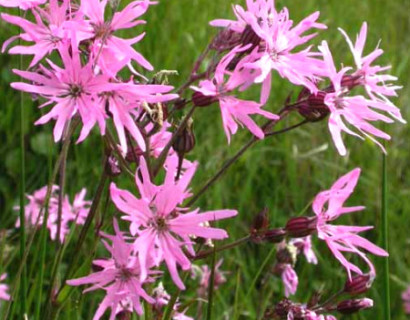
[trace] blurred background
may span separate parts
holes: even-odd
[[[242,157],[196,204],[204,210],[223,208],[236,208],[240,213],[238,218],[218,224],[227,229],[233,239],[240,238],[248,232],[253,216],[264,208],[268,207],[272,227],[283,226],[290,216],[298,215],[320,190],[329,188],[336,178],[356,167],[362,167],[362,175],[355,193],[349,201],[349,205],[365,205],[367,209],[339,220],[339,224],[374,225],[375,229],[366,233],[368,240],[381,244],[381,192],[382,152],[375,144],[346,136],[344,140],[350,152],[345,158],[339,156],[331,140],[326,121],[304,126],[287,134],[269,138],[257,144]],[[318,9],[321,13],[320,21],[329,27],[312,42],[317,45],[323,38],[328,41],[337,64],[351,64],[353,60],[347,45],[336,28],[341,27],[354,39],[364,20],[369,24],[367,52],[374,49],[379,42],[385,53],[377,62],[382,65],[392,64],[391,73],[397,76],[403,88],[395,102],[401,109],[405,119],[410,119],[410,53],[410,0],[385,1],[381,0],[290,0],[277,2],[277,7],[288,6],[292,20],[296,22]],[[152,6],[144,17],[148,25],[134,29],[139,33],[145,28],[147,35],[136,47],[153,64],[157,71],[162,69],[177,70],[180,75],[170,78],[170,83],[177,86],[185,81],[197,57],[217,31],[207,23],[214,18],[233,18],[231,0],[160,0],[158,6]],[[388,145],[388,212],[389,226],[392,320],[407,319],[403,312],[400,294],[410,283],[410,157],[409,126],[394,124],[384,128],[393,138]],[[233,312],[239,312],[243,319],[255,319],[260,305],[269,306],[277,302],[283,289],[280,279],[272,275],[262,277],[252,294],[245,300],[249,286],[271,248],[269,244],[247,244],[217,256],[224,259],[222,269],[228,271],[228,281],[216,293],[214,319],[229,319]],[[19,57],[2,54],[0,60],[0,229],[13,229],[18,214],[12,207],[18,204],[20,114],[19,107],[19,95],[8,86],[16,78],[10,70],[19,66]],[[192,185],[194,191],[251,137],[247,130],[239,130],[228,147],[223,131],[218,106],[197,110],[194,116],[194,128],[197,146],[187,157],[192,160],[197,159],[200,165]],[[33,122],[42,115],[35,102],[25,95],[24,102],[25,114],[26,192],[30,193],[47,184],[51,169],[61,146],[52,143],[52,125],[34,126]],[[299,276],[299,289],[293,300],[307,302],[315,290],[322,290],[326,294],[339,290],[346,278],[344,269],[333,259],[325,246],[314,238],[314,247],[320,261],[317,266],[307,264],[302,257],[295,268]],[[87,187],[89,199],[94,194],[101,169],[103,145],[96,131],[85,142],[72,147],[68,157],[66,189],[71,198],[83,187]],[[82,296],[79,288],[60,315],[59,319],[90,319],[101,297],[98,293]],[[276,75],[273,79],[272,93],[266,109],[276,112],[290,93],[298,94],[298,90]],[[18,261],[18,232],[10,230],[2,259],[2,268],[13,278],[13,267]],[[375,307],[357,316],[346,317],[341,319],[373,319],[383,320],[381,278],[377,278],[369,295],[375,302]],[[0,20],[0,43],[18,33],[17,29]],[[69,253],[70,247],[65,257],[75,254],[87,257],[87,250]],[[378,270],[382,271],[382,259],[372,257]],[[247,97],[257,99],[259,91],[255,88]],[[194,306],[188,315],[195,316],[196,310]],[[108,211],[117,214],[112,203]],[[245,0],[237,0],[236,3],[245,5]],[[291,122],[300,120],[296,115]]]

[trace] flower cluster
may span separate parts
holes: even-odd
[[[29,202],[25,207],[24,211],[25,211],[26,222],[29,226],[38,227],[43,224],[43,217],[46,210],[48,211],[47,227],[49,230],[51,239],[64,242],[66,236],[70,230],[70,223],[74,223],[78,225],[83,225],[87,217],[91,203],[90,201],[85,200],[86,190],[84,187],[78,194],[75,195],[73,203],[71,204],[67,194],[62,199],[62,205],[60,210],[59,201],[59,187],[56,185],[51,186],[49,198],[47,199],[48,186],[45,186],[37,190],[31,195],[27,195]],[[60,233],[57,238],[59,220],[60,218]],[[20,227],[20,218],[16,222],[16,227]],[[15,207],[15,210],[19,210],[19,207]],[[46,204],[48,204],[46,209]]]
[[[393,83],[398,79],[386,73],[390,67],[377,65],[375,61],[384,52],[379,48],[364,55],[368,24],[363,24],[355,43],[340,29],[353,55],[355,67],[336,68],[327,40],[316,47],[310,42],[328,27],[319,21],[319,12],[314,12],[297,23],[292,20],[287,8],[277,9],[274,0],[246,0],[246,7],[234,5],[235,20],[217,19],[209,24],[221,29],[197,61],[187,82],[176,91],[168,82],[167,75],[175,73],[166,69],[150,75],[155,68],[135,47],[145,36],[144,31],[128,39],[120,36],[126,32],[137,32],[146,21],[141,18],[158,1],[132,0],[123,6],[117,1],[95,0],[0,0],[0,6],[21,8],[28,11],[22,17],[1,12],[1,19],[22,29],[20,34],[10,38],[2,45],[2,52],[32,56],[27,70],[12,70],[22,80],[11,83],[12,88],[32,94],[47,111],[34,123],[41,125],[54,120],[54,140],[67,142],[76,134],[77,124],[83,124],[77,141],[82,142],[96,126],[105,143],[103,178],[91,206],[98,211],[107,176],[111,179],[107,195],[114,205],[119,219],[113,218],[114,235],[103,232],[107,227],[101,222],[94,234],[110,253],[110,257],[93,259],[93,273],[63,283],[72,286],[92,285],[83,291],[103,290],[105,295],[92,319],[99,320],[109,311],[111,320],[126,317],[135,312],[142,315],[149,307],[157,319],[162,318],[166,305],[169,316],[176,320],[192,320],[185,314],[188,308],[176,297],[170,298],[161,281],[169,275],[180,291],[186,288],[187,272],[200,277],[197,294],[201,301],[227,281],[229,272],[220,270],[222,259],[212,265],[197,265],[193,262],[246,242],[276,244],[276,262],[271,271],[282,279],[286,298],[263,310],[264,319],[311,320],[334,320],[333,312],[348,314],[372,307],[372,299],[355,297],[368,291],[376,275],[376,269],[367,254],[386,257],[388,253],[358,234],[373,228],[332,224],[342,215],[362,210],[362,206],[346,207],[345,203],[355,189],[361,170],[357,168],[342,176],[327,190],[321,192],[314,198],[312,208],[314,215],[293,217],[282,227],[270,228],[267,209],[257,215],[247,235],[242,239],[205,250],[204,245],[214,246],[212,241],[228,239],[228,231],[215,226],[214,222],[238,216],[237,210],[227,209],[206,211],[192,205],[253,143],[272,135],[286,132],[303,124],[328,119],[330,134],[340,155],[348,154],[340,133],[345,132],[363,139],[367,137],[384,149],[377,139],[390,139],[389,135],[375,126],[376,122],[406,122],[391,100],[401,87]],[[195,109],[219,103],[223,128],[229,144],[239,126],[246,127],[254,137],[196,193],[191,192],[190,185],[199,163],[185,158],[196,145],[192,119]],[[85,200],[86,188],[82,189],[71,204],[67,195],[59,194],[62,187],[51,183],[28,196],[29,204],[24,207],[27,226],[47,225],[52,240],[64,241],[72,223],[83,226],[77,249],[83,245],[86,234],[93,222],[94,214],[89,214],[91,201]],[[331,252],[347,271],[347,281],[341,292],[322,302],[320,297],[308,303],[293,302],[287,298],[295,294],[299,284],[297,257],[303,254],[309,264],[319,264],[311,242],[316,238],[325,242]],[[268,110],[271,92],[278,80],[276,75],[301,91],[294,102],[291,94],[281,110]],[[273,132],[276,125],[291,114],[305,119],[299,124]],[[243,91],[259,85],[260,95],[255,101],[242,99]],[[137,186],[133,192],[123,188],[119,178],[126,175]],[[363,260],[369,270],[365,272],[348,257],[353,254]],[[0,299],[10,300],[6,285],[0,284]],[[181,111],[186,113],[179,122],[175,118]],[[265,118],[265,125],[258,124],[258,118]],[[342,294],[350,295],[348,300],[339,299]],[[111,133],[111,127],[118,133],[115,138]],[[206,61],[205,72],[198,73]],[[55,301],[63,290],[57,290]],[[402,299],[409,300],[407,291]]]

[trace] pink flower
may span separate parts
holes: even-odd
[[[335,226],[328,223],[347,213],[363,210],[363,206],[347,207],[343,207],[344,203],[354,190],[360,175],[360,169],[357,168],[337,180],[330,189],[319,193],[315,198],[312,207],[317,217],[317,229],[319,238],[324,240],[335,257],[346,269],[348,273],[349,279],[351,279],[351,271],[361,275],[363,273],[357,266],[350,262],[344,257],[343,253],[347,252],[354,253],[361,257],[368,265],[372,273],[376,273],[374,267],[371,262],[361,250],[365,250],[373,254],[380,256],[388,256],[387,252],[372,243],[366,239],[359,236],[359,232],[365,231],[374,228],[370,226],[363,227],[353,226]]]
[[[192,278],[196,278],[199,277],[199,282],[198,295],[204,297],[202,296],[206,296],[209,285],[210,278],[211,274],[211,270],[208,265],[204,265],[200,266],[193,265],[193,270]],[[219,270],[223,262],[223,259],[221,259],[215,264],[214,279],[214,288],[218,290],[219,286],[226,282],[226,278],[225,276],[227,272]]]
[[[403,292],[401,298],[402,296],[404,310],[406,314],[410,314],[410,287],[409,287]]]
[[[378,48],[377,48],[366,56],[363,57],[363,53],[367,35],[367,23],[364,22],[357,37],[354,45],[344,30],[339,28],[348,43],[353,55],[357,70],[351,75],[355,83],[363,86],[371,99],[380,103],[380,106],[385,106],[380,110],[385,110],[387,113],[400,122],[405,123],[405,121],[402,117],[399,109],[390,102],[387,97],[397,96],[396,91],[402,88],[401,86],[393,85],[388,82],[397,80],[397,77],[383,73],[379,74],[388,70],[392,67],[390,66],[371,65],[375,60],[383,54],[383,50]]]
[[[152,294],[155,300],[154,305],[154,309],[159,313],[161,313],[162,308],[168,304],[170,300],[171,296],[165,290],[162,282],[159,282],[158,286],[153,289]],[[194,319],[185,315],[186,309],[183,312],[179,311],[179,308],[180,304],[177,299],[177,301],[174,305],[173,309],[172,318],[174,320],[194,320]]]
[[[121,147],[123,152],[127,153],[127,142],[125,132],[126,129],[137,143],[140,149],[144,152],[146,149],[145,141],[141,132],[136,123],[136,118],[143,110],[141,106],[142,103],[156,103],[169,101],[178,97],[179,95],[167,93],[174,88],[166,85],[136,84],[130,81],[125,83],[112,84],[112,90],[100,97],[100,105],[107,105],[107,109],[113,119],[114,124],[117,131]]]
[[[196,163],[185,171],[177,182],[175,180],[177,169],[175,161],[167,163],[167,170],[164,183],[158,186],[153,184],[150,178],[145,160],[141,156],[139,171],[136,175],[136,181],[141,197],[137,198],[128,191],[119,189],[113,182],[110,188],[112,200],[119,210],[127,214],[122,218],[131,222],[130,229],[132,235],[137,235],[134,245],[134,249],[138,256],[141,266],[141,280],[145,279],[147,272],[147,262],[152,259],[158,264],[164,260],[176,285],[181,289],[185,288],[178,274],[177,265],[181,266],[183,270],[188,270],[192,264],[182,249],[185,247],[191,255],[195,254],[190,236],[194,236],[209,239],[222,239],[228,237],[227,233],[221,229],[203,226],[207,222],[232,217],[238,213],[234,210],[221,210],[205,212],[200,214],[198,209],[191,211],[187,208],[178,207],[190,194],[187,188],[196,169]]]
[[[261,109],[262,105],[252,101],[240,100],[228,93],[239,87],[247,84],[248,71],[244,70],[244,60],[238,63],[233,73],[227,71],[227,68],[231,61],[235,58],[236,54],[242,52],[245,48],[235,48],[223,58],[217,66],[213,80],[204,80],[199,83],[199,87],[191,86],[192,89],[200,93],[204,96],[212,99],[219,100],[222,117],[223,125],[229,143],[230,141],[230,135],[236,133],[238,128],[238,123],[247,127],[252,134],[261,139],[264,137],[264,133],[251,118],[249,115],[258,114],[273,120],[279,119],[278,116]],[[229,80],[225,81],[225,74],[230,74]],[[194,104],[195,102],[195,93],[194,95]]]
[[[55,103],[52,109],[38,120],[35,124],[43,124],[48,122],[52,119],[56,119],[56,123],[54,127],[54,137],[55,141],[59,141],[67,124],[74,116],[79,115],[83,123],[83,127],[78,142],[83,141],[97,122],[100,128],[101,134],[105,134],[105,105],[101,105],[98,101],[97,94],[106,91],[110,91],[113,85],[108,82],[108,77],[103,75],[95,75],[92,68],[93,58],[86,65],[82,66],[78,49],[72,44],[70,49],[70,45],[66,43],[60,47],[59,52],[64,65],[64,69],[59,67],[49,60],[50,70],[40,65],[41,72],[38,73],[26,71],[14,70],[16,74],[36,84],[31,84],[15,82],[10,85],[15,89],[40,95],[49,100],[40,107]]]
[[[86,218],[88,214],[89,210],[90,201],[85,201],[84,198],[86,193],[86,189],[82,189],[80,193],[76,195],[73,206],[69,202],[68,196],[65,196],[62,204],[60,233],[59,240],[64,243],[65,237],[69,232],[70,228],[69,223],[74,220],[76,224],[84,224]],[[30,226],[41,226],[43,222],[43,218],[45,211],[44,204],[45,204],[48,185],[36,191],[31,195],[27,195],[29,202],[25,207],[26,223]],[[59,213],[58,208],[58,186],[54,185],[52,188],[52,192],[49,200],[48,209],[48,213],[47,228],[49,229],[51,240],[57,240],[58,224],[58,217]],[[20,227],[20,219],[17,219],[16,227]],[[15,210],[19,210],[19,207],[15,207]]]
[[[17,38],[20,38],[25,41],[34,42],[34,44],[30,46],[26,46],[18,45],[11,48],[8,52],[11,54],[34,55],[29,67],[31,68],[47,55],[48,55],[59,46],[62,40],[67,38],[67,30],[64,29],[64,23],[67,18],[67,13],[69,5],[69,0],[63,0],[60,7],[57,0],[50,0],[49,7],[46,9],[37,8],[32,11],[36,21],[35,23],[21,17],[6,14],[4,13],[0,15],[2,19],[11,24],[19,26],[24,32],[18,36],[12,37],[3,44],[2,51],[3,53],[9,44]]]
[[[92,263],[102,270],[84,277],[66,281],[70,286],[77,286],[87,284],[93,284],[83,292],[88,292],[98,289],[102,289],[106,291],[106,296],[100,304],[92,320],[97,320],[101,318],[107,309],[111,308],[110,320],[114,320],[117,311],[130,304],[135,311],[140,315],[144,312],[140,300],[141,297],[150,303],[154,303],[154,299],[148,295],[142,287],[143,283],[140,280],[140,268],[138,258],[132,255],[133,245],[126,242],[123,234],[119,229],[118,224],[114,219],[115,236],[103,234],[103,236],[112,242],[111,246],[104,241],[104,245],[111,254],[111,258],[104,260],[94,260]],[[149,267],[147,262],[147,269]],[[147,271],[148,274],[152,273]]]
[[[285,296],[288,297],[295,294],[297,290],[298,284],[298,277],[294,269],[293,268],[290,264],[284,264],[283,269],[281,276],[283,284],[284,284],[285,292]]]
[[[114,35],[115,31],[131,28],[140,24],[144,24],[145,21],[136,19],[146,12],[149,6],[157,3],[149,0],[137,0],[130,3],[122,10],[115,13],[111,20],[105,21],[104,17],[107,0],[82,0],[79,14],[85,16],[87,19],[78,20],[71,24],[71,29],[76,32],[81,40],[92,39],[93,43],[90,48],[94,55],[98,57],[97,63],[100,68],[107,74],[114,77],[118,71],[128,64],[133,69],[130,62],[134,61],[148,70],[153,70],[152,65],[139,53],[131,47],[145,36],[145,32],[131,39],[123,39]]]
[[[0,300],[10,300],[10,296],[7,292],[9,288],[7,284],[0,284]],[[7,277],[7,273],[6,275],[5,273],[0,276],[0,281],[4,281]]]
[[[307,237],[292,239],[288,242],[298,248],[298,250],[304,254],[308,262],[313,264],[317,264],[318,262],[317,258],[312,248],[311,236],[307,236]]]
[[[393,123],[392,119],[376,111],[384,111],[390,114],[398,114],[398,109],[391,104],[378,99],[368,99],[361,95],[347,96],[349,92],[349,88],[344,86],[342,81],[346,73],[351,68],[344,68],[337,73],[327,42],[324,40],[319,48],[323,55],[327,71],[333,87],[333,91],[325,94],[324,102],[328,107],[330,111],[329,124],[329,129],[336,147],[341,155],[346,155],[346,149],[341,137],[341,132],[344,131],[349,134],[353,135],[362,139],[366,136],[377,144],[385,151],[382,146],[373,136],[387,140],[391,139],[389,135],[373,126],[370,122],[379,121],[389,123]],[[361,135],[353,131],[345,125],[345,121],[350,125],[357,129]]]
[[[256,77],[255,82],[264,84],[265,92],[262,101],[266,101],[269,94],[271,81],[271,70],[276,70],[282,78],[286,78],[292,83],[296,85],[303,85],[313,92],[317,92],[315,82],[322,73],[323,62],[315,57],[319,54],[310,51],[310,47],[295,53],[293,50],[297,47],[304,44],[316,36],[316,33],[305,35],[303,34],[313,28],[320,29],[326,29],[326,25],[316,22],[319,16],[319,12],[315,12],[301,21],[300,23],[293,27],[293,21],[289,19],[288,9],[284,8],[279,12],[276,11],[273,0],[247,0],[247,11],[240,6],[236,5],[234,11],[239,21],[221,20],[215,20],[210,23],[214,26],[226,27],[236,32],[243,33],[249,25],[252,30],[261,40],[259,47],[258,53],[255,58],[256,61],[248,63],[245,67],[260,70],[260,75]]]
[[[0,0],[0,6],[7,7],[17,7],[23,10],[26,10],[37,7],[38,6],[45,3],[48,0]]]
[[[71,210],[76,223],[81,225],[84,224],[86,219],[88,215],[91,204],[91,201],[88,201],[84,199],[86,195],[87,191],[84,187],[77,195],[76,193],[73,203],[72,207],[71,205]]]

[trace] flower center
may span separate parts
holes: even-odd
[[[125,282],[129,280],[134,274],[132,272],[129,268],[121,267],[119,272],[117,276],[118,279]]]
[[[76,98],[80,96],[83,92],[83,88],[79,85],[75,84],[71,84],[69,88],[69,95],[74,98]]]
[[[108,35],[112,33],[111,27],[109,22],[103,22],[105,23],[95,24],[93,25],[95,36],[95,37],[100,39],[108,37]]]

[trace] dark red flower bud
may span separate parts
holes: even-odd
[[[370,274],[363,274],[365,275],[361,275],[353,276],[351,280],[347,279],[347,280],[344,287],[344,292],[352,295],[356,295],[364,293],[369,290],[372,284],[374,279],[374,275]]]
[[[373,300],[372,300],[368,298],[365,298],[361,299],[352,299],[343,301],[338,304],[336,310],[343,314],[349,314],[357,312],[361,310],[367,309],[373,307]]]
[[[300,237],[304,237],[310,235],[314,232],[316,231],[317,219],[317,218],[313,216],[311,217],[302,216],[300,217],[296,217],[289,219],[287,223],[285,228],[287,233],[289,237],[297,238]]]
[[[233,49],[235,47],[240,44],[241,34],[233,31],[226,28],[219,32],[217,36],[214,39],[210,47],[212,49],[219,52],[223,52],[224,51]]]
[[[116,314],[116,315],[115,319],[118,320],[131,320],[132,316],[132,313],[128,311],[124,311],[126,310],[122,311]]]
[[[194,148],[195,144],[195,137],[192,128],[192,120],[190,120],[185,127],[177,136],[173,144],[172,145],[173,148],[178,154],[182,155],[189,152]]]
[[[201,107],[205,107],[210,105],[219,100],[216,97],[212,96],[207,96],[200,92],[197,91],[193,93],[192,97],[192,101],[195,106]]]
[[[254,218],[251,227],[251,233],[257,232],[263,230],[264,230],[268,227],[269,223],[268,214],[268,208],[265,208],[257,214]]]
[[[281,318],[283,317],[287,317],[288,314],[290,309],[293,305],[293,302],[287,299],[285,299],[276,304],[274,311],[275,311],[275,314]]]
[[[240,42],[244,45],[252,44],[251,45],[250,50],[251,50],[259,44],[261,40],[262,39],[258,36],[250,25],[247,25],[241,35]]]
[[[175,110],[180,110],[184,108],[187,103],[187,100],[184,98],[178,98],[174,103]]]
[[[327,93],[323,91],[319,91],[315,96],[315,94],[311,94],[307,97],[305,101],[300,103],[298,107],[298,112],[306,119],[311,122],[316,122],[321,120],[325,118],[330,112],[329,108],[327,106],[324,102],[324,99]]]
[[[341,84],[342,86],[351,90],[355,87],[361,85],[362,83],[361,78],[362,80],[362,76],[358,75],[344,75],[342,79]]]
[[[129,162],[133,162],[138,163],[139,161],[140,156],[141,156],[144,154],[142,150],[137,146],[136,146],[132,149],[130,148],[127,153],[125,159]]]
[[[286,234],[286,230],[282,228],[277,228],[279,229],[272,229],[265,232],[263,239],[266,241],[274,243],[278,243],[282,241],[285,238]]]
[[[110,155],[108,158],[107,163],[105,167],[106,172],[109,176],[114,177],[115,177],[121,174],[122,171],[118,161],[114,156]]]

